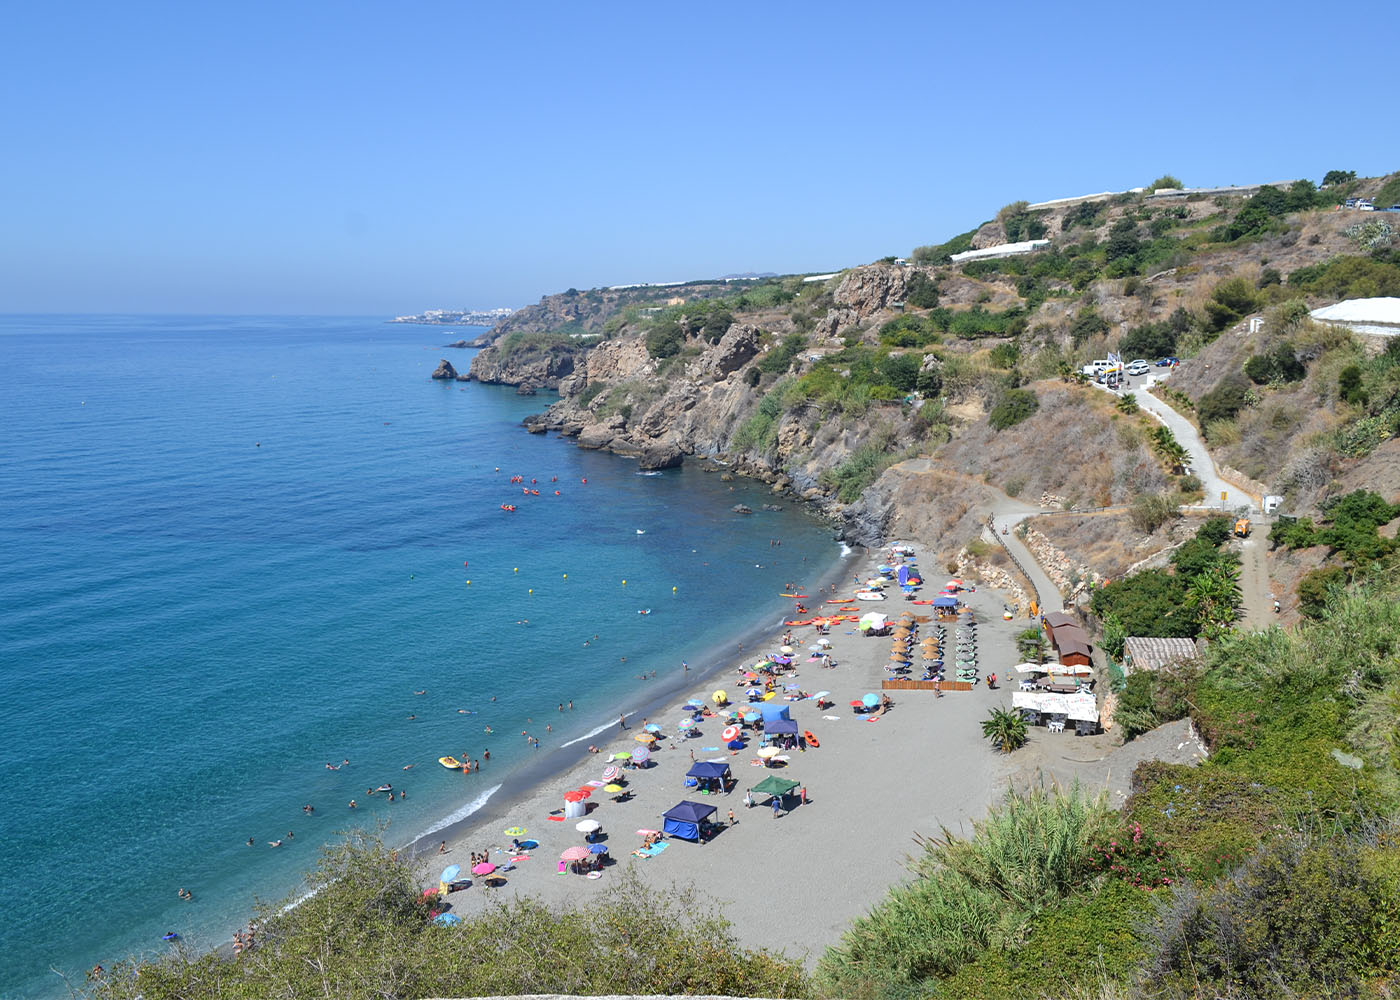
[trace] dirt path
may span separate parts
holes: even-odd
[[[1242,624],[1253,630],[1265,630],[1273,624],[1276,617],[1273,612],[1273,599],[1271,595],[1267,557],[1267,542],[1260,531],[1257,530],[1241,543],[1241,563],[1240,586],[1242,597]]]

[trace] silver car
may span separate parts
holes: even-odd
[[[1148,374],[1151,366],[1146,360],[1139,359],[1131,362],[1126,369],[1128,375],[1135,376],[1139,376]]]

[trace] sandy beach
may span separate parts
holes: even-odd
[[[613,753],[633,750],[644,720],[634,716],[623,731],[615,722],[589,742],[600,749],[517,802],[487,805],[465,828],[447,834],[447,851],[438,855],[436,842],[420,844],[424,887],[436,885],[444,865],[460,864],[466,877],[472,852],[490,851],[493,863],[506,864],[509,828],[523,827],[538,845],[504,874],[505,885],[487,889],[481,879],[448,897],[453,911],[466,918],[509,894],[534,897],[551,904],[585,904],[628,867],[659,893],[690,883],[718,903],[742,940],[786,952],[812,965],[856,917],[884,897],[890,885],[906,876],[913,835],[965,829],[1003,795],[1014,761],[992,752],[978,725],[991,706],[1011,703],[1007,686],[966,692],[894,691],[892,708],[875,721],[853,713],[848,702],[881,689],[892,640],[861,635],[851,623],[830,628],[833,670],[810,658],[817,632],[810,626],[793,628],[796,674],[781,679],[811,693],[828,689],[834,706],[823,712],[812,699],[787,703],[798,726],[818,737],[820,748],[789,751],[786,768],[753,766],[756,739],[744,750],[730,752],[721,740],[722,720],[705,718],[698,738],[680,739],[681,705],[692,696],[708,703],[718,687],[744,703],[737,671],[780,647],[783,628],[775,628],[756,649],[749,645],[715,676],[696,680],[665,710],[646,716],[664,732],[648,768],[624,770],[630,799],[620,803],[599,788],[591,797],[588,818],[598,821],[612,861],[597,880],[558,870],[561,851],[586,843],[572,819],[559,821],[566,791],[600,779]],[[1017,660],[1013,636],[1029,623],[1002,620],[1003,595],[982,589],[960,595],[979,620],[979,655],[983,670],[1000,674]],[[713,805],[723,830],[704,844],[667,837],[665,850],[652,858],[633,857],[643,838],[636,831],[662,829],[662,813],[684,798]],[[770,773],[802,782],[808,798],[775,819],[762,794],[746,809],[745,791]],[[729,794],[699,795],[683,783],[694,760],[722,760],[730,764],[736,783]],[[891,599],[862,606],[896,616],[905,610],[924,615],[931,609],[907,603],[893,586]],[[863,577],[882,559],[874,552],[855,565]],[[490,788],[490,773],[470,778]]]

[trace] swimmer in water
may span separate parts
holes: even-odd
[[[421,696],[427,694],[426,689],[420,690],[414,692],[415,695]]]
[[[409,765],[405,765],[400,769],[405,771],[410,769],[417,765],[411,764]]]
[[[268,842],[269,846],[275,848],[282,846],[283,841],[280,839]]]

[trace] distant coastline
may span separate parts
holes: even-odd
[[[395,317],[387,322],[426,325],[464,325],[485,327],[490,328],[505,320],[515,311],[510,308],[502,307],[490,310],[428,310],[421,314],[409,315]]]

